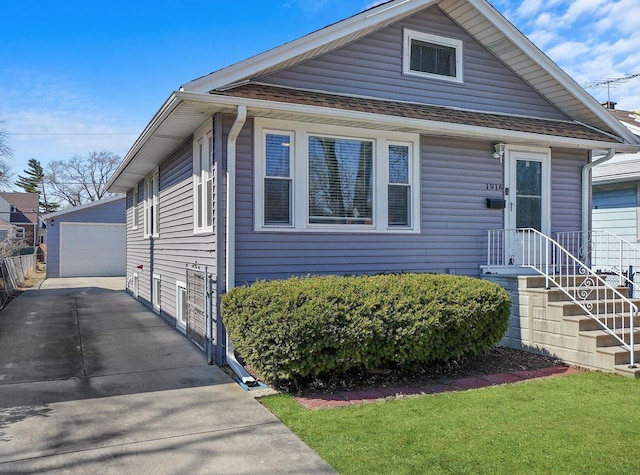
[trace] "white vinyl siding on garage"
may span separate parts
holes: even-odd
[[[97,276],[118,276],[125,275],[125,240],[126,230],[124,224],[80,223],[68,223],[62,222],[60,226],[60,277]]]
[[[637,211],[637,206],[638,202],[636,185],[623,188],[617,187],[610,189],[595,188],[593,194],[593,220],[592,229],[600,231],[609,231],[631,242],[637,242],[638,238]]]

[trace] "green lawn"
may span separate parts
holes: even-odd
[[[461,392],[415,397],[332,409],[306,410],[289,395],[280,395],[263,398],[262,402],[341,474],[421,474],[436,473],[511,474],[516,473],[613,474],[640,473],[640,381],[601,373],[583,373],[574,375]]]

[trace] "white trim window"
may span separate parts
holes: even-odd
[[[411,149],[411,144],[403,143],[390,143],[388,146],[388,167],[389,173],[387,203],[388,201],[388,223],[389,227],[411,227],[411,214],[412,200],[411,185],[412,181],[411,158],[412,154]]]
[[[213,187],[214,173],[214,152],[213,123],[212,119],[208,119],[194,134],[193,155],[194,208],[194,233],[213,233],[214,209]]]
[[[137,230],[139,225],[138,205],[139,199],[139,185],[137,184],[133,187],[132,194],[132,230]]]
[[[18,239],[25,239],[26,237],[26,231],[24,227],[16,227],[15,230],[15,238]]]
[[[187,324],[186,289],[186,283],[182,281],[176,281],[176,327],[183,332],[185,332]]]
[[[160,313],[161,309],[161,276],[156,274],[153,275],[152,298],[152,302],[153,308],[156,312]]]
[[[255,229],[259,231],[368,232],[419,232],[419,148],[419,136],[415,134],[376,131],[263,119],[255,119]]]
[[[292,225],[292,182],[291,151],[293,144],[293,134],[289,132],[264,131],[264,167],[262,171],[264,175],[264,225],[287,226]]]
[[[159,172],[157,168],[153,174],[147,177],[144,182],[144,238],[159,237]]]
[[[403,74],[463,83],[463,41],[408,29],[404,29]]]

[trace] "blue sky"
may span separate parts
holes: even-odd
[[[63,159],[97,150],[108,150],[123,156],[141,131],[171,92],[184,83],[357,13],[377,2],[370,0],[304,0],[232,2],[189,0],[177,2],[152,2],[145,0],[112,0],[108,2],[33,0],[29,2],[4,2],[0,19],[0,116],[15,152],[10,164],[16,174],[22,172],[28,159],[35,158],[45,164],[52,159]],[[640,72],[640,0],[492,0],[492,4],[580,83]],[[640,109],[640,77],[612,89],[612,98],[624,109]],[[588,90],[600,100],[606,100],[606,87]]]

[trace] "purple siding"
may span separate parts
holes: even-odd
[[[293,67],[256,80],[260,82],[291,87],[439,105],[556,119],[567,119],[564,115],[457,25],[438,8],[433,7],[337,50]],[[464,44],[464,85],[402,74],[402,45],[404,28],[462,40]]]

